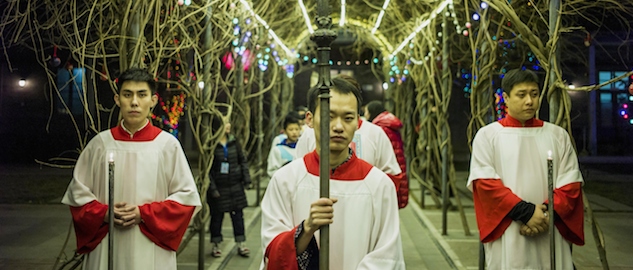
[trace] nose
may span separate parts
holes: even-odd
[[[131,102],[132,105],[138,105],[139,101],[138,102],[139,97],[137,95],[133,95]]]
[[[527,104],[532,104],[534,99],[534,97],[533,97],[529,95],[528,94],[526,101]]]
[[[333,118],[331,121],[332,130],[336,132],[342,132],[343,130],[343,126],[342,119],[337,117],[338,118]]]

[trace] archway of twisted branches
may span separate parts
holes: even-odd
[[[49,81],[51,100],[59,100],[63,109],[70,110],[60,93],[69,84],[57,84],[56,77],[62,66],[52,64],[54,49],[59,49],[64,61],[73,62],[87,72],[80,91],[75,88],[83,103],[83,114],[58,116],[51,112],[50,117],[65,117],[76,129],[77,152],[81,151],[92,135],[113,125],[118,119],[116,107],[108,101],[116,90],[115,78],[123,70],[132,66],[145,67],[156,75],[162,85],[161,92],[166,102],[164,108],[156,108],[154,114],[165,124],[156,123],[166,129],[174,128],[174,124],[186,119],[198,157],[197,185],[204,201],[208,184],[208,174],[220,129],[212,128],[227,114],[234,123],[234,132],[250,154],[253,178],[259,179],[265,171],[261,153],[268,153],[269,142],[279,129],[284,115],[291,109],[294,92],[293,69],[301,71],[302,65],[294,53],[311,54],[316,47],[308,46],[310,34],[298,1],[236,1],[222,0],[194,1],[188,6],[173,1],[71,0],[17,0],[2,2],[3,14],[0,24],[0,37],[5,48],[20,46],[34,51]],[[579,17],[598,24],[591,9],[603,9],[626,25],[628,20],[618,14],[631,13],[631,4],[613,0],[583,1],[563,1],[555,25],[547,22],[549,10],[548,1],[520,0],[489,0],[489,9],[481,9],[481,1],[425,1],[413,0],[393,1],[383,10],[383,1],[348,1],[346,18],[340,29],[354,33],[357,40],[346,49],[357,55],[369,49],[380,61],[371,65],[373,75],[390,85],[385,100],[397,104],[392,110],[405,124],[403,131],[411,179],[430,191],[432,200],[439,206],[442,180],[453,184],[455,179],[454,150],[449,119],[449,103],[457,86],[469,85],[470,117],[466,136],[469,142],[480,127],[495,120],[502,111],[494,99],[503,70],[530,64],[523,56],[528,53],[538,60],[545,78],[543,99],[549,102],[550,121],[571,130],[569,89],[563,77],[566,62],[577,55],[558,54],[560,46],[577,53],[578,47],[564,41],[578,33],[586,34],[576,23]],[[192,228],[181,246],[185,246],[194,233],[203,229],[209,213],[206,209],[196,216]],[[316,1],[304,2],[307,15],[315,14]],[[331,8],[335,25],[341,20],[341,9]],[[515,45],[512,52],[506,52],[500,39]],[[42,163],[60,167],[59,159],[53,158]],[[574,91],[591,91],[601,86],[578,87]],[[384,11],[383,24],[376,24],[380,11]],[[460,78],[462,68],[471,76],[466,79]],[[226,55],[232,56],[233,64],[227,67]],[[473,13],[478,13],[483,20],[471,20]],[[331,0],[331,7],[340,7],[340,1]]]

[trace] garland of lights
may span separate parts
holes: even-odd
[[[160,127],[164,129],[167,128],[168,132],[178,138],[178,134],[179,120],[184,114],[185,106],[185,100],[186,96],[183,92],[181,94],[172,96],[171,101],[165,102],[161,96],[159,96],[159,103],[161,110],[166,114],[157,115],[152,112],[151,118],[157,122]]]

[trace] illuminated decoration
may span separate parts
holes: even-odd
[[[339,22],[339,26],[342,27],[345,25],[346,9],[346,2],[345,0],[341,0],[341,10],[340,14],[341,14]]]
[[[282,49],[286,52],[286,57],[290,58],[294,56],[294,54],[282,41],[269,26],[266,21],[263,20],[259,15],[254,12],[248,3],[244,0],[240,0],[240,2],[261,25],[267,30],[269,34]],[[308,27],[311,28],[311,26]]]
[[[18,81],[18,85],[22,88],[26,86],[26,81],[25,79],[21,79]]]
[[[185,105],[185,101],[186,95],[183,93],[177,95],[173,95],[169,101],[165,102],[161,96],[159,96],[159,105],[161,109],[165,114],[157,115],[152,113],[151,117],[158,125],[160,127],[176,137],[178,137],[179,120],[184,114]]]
[[[314,33],[314,29],[313,28],[308,14],[305,6],[303,2],[303,0],[298,0],[299,5],[303,15],[305,22],[307,26],[308,30],[309,33],[312,34]]]
[[[375,34],[378,28],[380,27],[382,20],[383,17],[390,2],[390,0],[385,0],[385,1],[379,14],[376,20],[375,26],[372,28],[371,33],[374,34]]]
[[[505,103],[505,101],[503,97],[503,91],[501,88],[497,88],[494,95],[495,95],[495,105],[496,119],[499,120],[504,118],[507,114],[507,107]]]
[[[246,49],[240,56],[241,61],[243,70],[246,71],[250,68],[250,62],[251,56],[250,51]],[[232,52],[226,52],[224,56],[222,57],[222,61],[227,69],[232,69],[235,63],[235,60]]]
[[[435,19],[436,15],[439,14],[446,8],[450,5],[451,10],[453,5],[453,0],[446,0],[439,4],[436,9],[432,11],[430,17],[420,23],[408,37],[390,54],[389,58],[392,58],[398,53],[421,31],[430,24],[433,19]],[[454,12],[451,12],[451,14],[454,18]]]

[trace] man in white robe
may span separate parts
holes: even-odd
[[[79,157],[73,173],[73,177],[61,202],[70,206],[77,240],[77,252],[86,254],[83,269],[107,269],[108,259],[108,237],[114,237],[114,269],[177,269],[176,252],[196,207],[201,205],[198,192],[189,165],[178,140],[170,134],[152,125],[148,119],[150,108],[156,105],[157,98],[155,94],[156,84],[152,75],[140,69],[132,69],[123,73],[119,78],[119,94],[115,95],[115,102],[120,108],[123,119],[118,126],[98,134],[88,144]],[[108,209],[108,170],[110,160],[114,161],[114,224],[109,224]],[[113,225],[113,235],[108,235],[108,228]]]
[[[357,157],[349,146],[357,126],[360,97],[360,91],[345,80],[337,77],[333,79],[330,102],[330,180],[330,198],[319,198],[319,142],[316,150],[294,161],[278,170],[273,176],[261,204],[262,214],[262,244],[265,251],[262,268],[275,269],[317,269],[319,261],[319,228],[327,223],[330,227],[329,269],[405,269],[400,236],[396,193],[394,186],[386,174]],[[319,108],[317,102],[318,88],[312,88],[308,94],[310,108],[315,112],[314,125],[317,133],[320,129]]]
[[[508,110],[505,118],[481,128],[477,133],[473,142],[470,170],[467,186],[473,193],[477,221],[480,233],[480,239],[484,244],[487,269],[550,269],[549,220],[547,216],[548,178],[547,158],[550,151],[553,162],[555,233],[556,269],[573,269],[571,250],[571,244],[584,245],[583,224],[583,205],[581,188],[583,181],[578,165],[577,157],[568,133],[560,127],[534,118],[539,102],[540,91],[536,74],[528,70],[512,70],[507,73],[502,81],[503,95]]]
[[[350,148],[355,152],[356,156],[383,171],[391,178],[398,191],[399,189],[403,175],[394,152],[391,142],[383,130],[378,126],[368,121],[358,119],[358,128],[354,135],[350,144]],[[316,143],[315,132],[313,128],[307,128],[299,138],[296,147],[296,156],[299,158],[313,151],[316,147]],[[308,113],[306,118],[311,119],[315,115]]]

